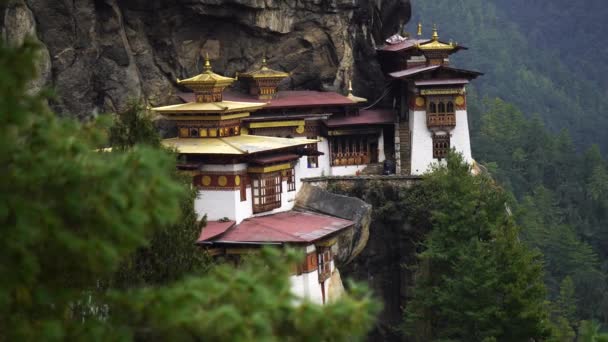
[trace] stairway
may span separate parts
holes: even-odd
[[[399,144],[400,146],[399,151],[401,163],[401,175],[411,175],[411,140],[410,135],[409,124],[406,120],[406,122],[400,122],[398,128]]]

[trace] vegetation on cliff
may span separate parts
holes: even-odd
[[[417,226],[427,226],[429,230],[420,252],[412,298],[406,308],[407,334],[419,341],[446,340],[489,341],[515,341],[540,340],[549,336],[548,309],[545,300],[546,292],[542,277],[542,265],[539,253],[533,252],[518,240],[519,229],[507,208],[508,196],[485,175],[473,176],[469,165],[465,163],[460,155],[452,154],[448,157],[447,166],[439,166],[423,180],[421,184],[407,194],[402,205],[415,208],[412,212],[412,218],[423,218],[413,223]],[[423,202],[425,207],[412,205]]]
[[[249,265],[237,270],[228,266],[220,266],[199,277],[184,277],[159,286],[145,279],[149,286],[134,286],[127,291],[104,283],[140,248],[155,244],[149,240],[155,233],[174,226],[180,217],[180,200],[189,194],[173,176],[175,169],[175,156],[149,146],[135,146],[127,150],[108,153],[95,150],[105,140],[96,127],[58,118],[46,108],[45,94],[28,94],[29,81],[35,76],[34,59],[38,52],[36,45],[27,40],[21,47],[11,47],[0,42],[0,160],[4,166],[0,172],[0,225],[4,231],[0,245],[0,341],[41,340],[189,340],[204,339],[246,341],[257,340],[273,341],[294,340],[325,340],[348,341],[362,337],[372,323],[376,305],[364,292],[356,291],[325,307],[304,303],[296,305],[287,277],[295,257],[289,253],[279,258],[278,251],[266,251]]]

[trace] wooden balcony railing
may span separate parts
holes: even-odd
[[[346,153],[332,153],[332,166],[360,165],[369,164],[369,156],[367,152],[348,152]]]
[[[432,127],[454,127],[456,124],[456,119],[455,114],[451,113],[453,114],[427,114],[427,125],[429,128]]]

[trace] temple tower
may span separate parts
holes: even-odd
[[[450,66],[450,55],[466,48],[455,43],[440,41],[436,25],[430,39],[422,39],[422,25],[418,24],[418,38],[407,38],[396,35],[388,39],[386,45],[379,49],[379,53],[382,65],[391,80],[397,111],[395,149],[398,168],[401,174],[420,175],[430,170],[431,164],[444,161],[448,152],[452,148],[463,154],[466,161],[473,163],[471,152],[467,109],[466,104],[466,84],[482,74],[478,72],[454,68]]]

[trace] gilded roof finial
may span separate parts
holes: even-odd
[[[419,22],[417,28],[417,34],[418,36],[422,36],[423,32],[422,24],[423,23]]]
[[[267,58],[266,53],[263,54],[262,63],[262,70],[266,70],[268,69],[267,64]]]
[[[351,95],[352,95],[353,89],[352,84],[352,80],[349,80],[348,87],[348,94]]]
[[[206,51],[205,57],[205,61],[204,68],[205,71],[211,71],[212,69],[211,63],[210,62],[209,55]]]
[[[433,31],[432,40],[434,41],[438,41],[439,38],[437,26],[435,23],[433,27]]]

